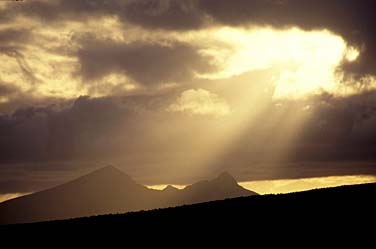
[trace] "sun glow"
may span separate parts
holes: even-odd
[[[250,71],[265,69],[273,69],[275,72],[272,82],[275,86],[274,98],[298,98],[321,91],[326,91],[332,93],[336,93],[341,84],[341,74],[337,74],[337,69],[344,59],[351,62],[356,60],[359,56],[359,52],[356,48],[348,46],[343,38],[326,30],[308,31],[304,31],[296,28],[292,28],[287,30],[277,30],[269,28],[240,29],[230,28],[223,28],[210,31],[201,39],[207,39],[209,46],[201,50],[202,53],[213,57],[220,70],[214,73],[198,75],[200,77],[211,79],[216,79],[229,78]]]

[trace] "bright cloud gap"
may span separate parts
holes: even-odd
[[[347,45],[345,39],[326,30],[310,31],[305,31],[295,28],[284,30],[277,30],[269,28],[255,28],[251,30],[230,28],[221,28],[221,29],[210,31],[207,39],[212,39],[208,44],[222,44],[222,46],[213,46],[202,50],[202,53],[208,54],[214,57],[222,70],[212,74],[199,75],[199,77],[214,79],[229,78],[250,71],[265,69],[273,69],[275,73],[270,80],[275,87],[274,98],[299,98],[304,97],[310,94],[315,94],[321,92],[327,92],[338,95],[343,95],[350,92],[349,85],[343,84],[344,77],[342,72],[338,72],[338,68],[344,60],[351,62],[355,62],[359,55],[359,51],[355,48]]]

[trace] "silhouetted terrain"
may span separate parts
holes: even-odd
[[[130,177],[121,171],[113,167],[108,166],[81,177],[65,184],[43,191],[4,202],[0,204],[0,224],[22,223],[52,220],[97,215],[101,214],[122,213],[132,211],[145,210],[182,205],[243,196],[249,196],[257,194],[239,186],[234,178],[227,173],[223,173],[213,180],[209,181],[200,181],[181,190],[176,189],[170,186],[163,190],[153,190],[137,183]]]
[[[375,220],[376,205],[374,201],[376,190],[376,184],[365,184],[361,185],[347,186],[280,195],[261,195],[224,200],[179,207],[114,215],[109,215],[60,221],[0,226],[0,232],[20,232],[27,233],[32,232],[42,234],[49,231],[58,236],[64,234],[63,238],[68,238],[68,234],[72,235],[86,233],[91,234],[99,234],[102,239],[104,234],[110,234],[112,239],[131,239],[130,235],[134,234],[147,238],[156,234],[160,240],[171,240],[171,234],[177,234],[187,240],[192,239],[189,235],[194,234],[205,240],[217,243],[230,235],[238,241],[256,240],[255,234],[262,234],[274,241],[270,235],[282,234],[290,236],[285,238],[296,241],[296,232],[312,237],[312,241],[321,240],[326,236],[332,239],[334,234],[341,232],[340,239],[345,240],[343,232],[351,236],[358,231],[363,231],[362,236],[366,236],[367,232],[372,233]],[[215,234],[212,238],[207,234]]]

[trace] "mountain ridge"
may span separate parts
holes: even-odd
[[[228,173],[224,172],[217,177],[211,180],[198,182],[188,186],[180,190],[171,186],[167,187],[163,190],[154,190],[138,183],[122,171],[115,167],[111,166],[107,166],[96,170],[68,182],[55,187],[11,200],[0,203],[0,224],[20,223],[53,220],[114,213],[123,213],[132,211],[147,210],[190,204],[236,197],[256,195],[257,193],[247,190],[237,184],[236,180]]]

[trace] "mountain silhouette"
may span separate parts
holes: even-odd
[[[122,214],[105,215],[82,218],[26,224],[0,225],[0,234],[5,241],[10,238],[15,245],[20,240],[29,244],[33,242],[50,246],[52,240],[67,244],[67,246],[76,245],[81,239],[85,244],[96,243],[120,245],[127,245],[133,242],[137,245],[163,243],[164,247],[168,243],[175,246],[192,242],[192,246],[202,245],[203,240],[211,245],[228,242],[232,244],[237,242],[249,244],[249,240],[275,243],[286,240],[289,244],[296,238],[306,238],[311,243],[317,241],[321,244],[331,240],[337,245],[345,238],[355,238],[357,245],[367,239],[372,243],[374,238],[374,231],[369,224],[374,224],[376,219],[375,215],[376,205],[373,197],[376,190],[376,183],[311,190],[297,193],[261,195],[228,199],[170,208],[156,209],[144,212],[130,212]],[[365,247],[370,243],[364,243]],[[18,239],[13,240],[16,235]],[[300,239],[296,241],[301,244]]]
[[[243,196],[247,196],[256,195],[257,193],[247,190],[240,186],[232,176],[226,172],[221,174],[215,179],[208,181],[202,181],[188,186],[180,190],[171,186],[167,186],[164,190],[158,190],[150,189],[136,182],[129,176],[115,167],[107,166],[69,182],[50,189],[39,192],[0,203],[0,224],[23,223],[80,217],[104,214],[121,213],[132,211],[146,210],[190,204]]]

